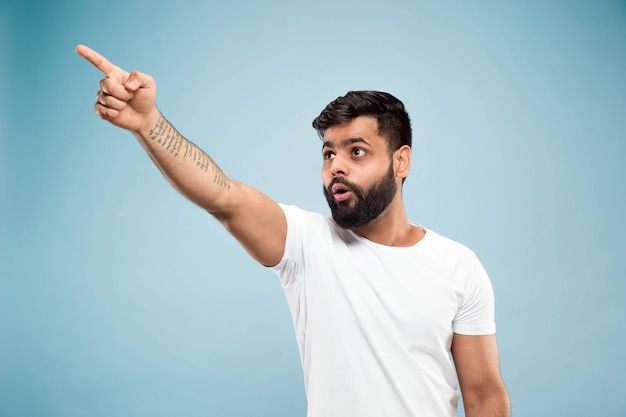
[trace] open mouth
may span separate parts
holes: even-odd
[[[331,190],[334,197],[336,201],[344,201],[348,199],[352,194],[352,192],[350,188],[344,184],[338,183],[332,185]]]

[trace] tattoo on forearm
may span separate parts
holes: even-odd
[[[182,149],[182,158],[186,160],[189,159],[196,163],[197,167],[206,172],[210,171],[213,175],[213,182],[218,185],[227,189],[230,189],[230,182],[228,178],[214,161],[207,154],[194,144],[182,136],[165,118],[161,116],[155,125],[149,132],[149,136],[152,141],[155,141],[171,153],[176,157],[180,155]]]

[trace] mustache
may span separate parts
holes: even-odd
[[[333,185],[337,184],[341,184],[347,187],[352,192],[353,192],[358,199],[364,199],[366,193],[363,189],[354,183],[342,177],[336,177],[329,183],[327,187],[323,187],[324,189],[324,193],[329,199],[333,194],[332,189]],[[337,203],[333,201],[333,205]]]
[[[342,177],[335,177],[329,184],[326,188],[330,195],[331,193],[332,195],[332,189],[333,185],[338,184],[340,184],[344,185],[350,189],[352,191],[360,189],[357,185],[349,181]]]

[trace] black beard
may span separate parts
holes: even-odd
[[[358,228],[367,224],[378,217],[389,205],[395,196],[397,189],[393,167],[390,162],[389,170],[385,176],[366,191],[341,177],[335,178],[327,187],[323,187],[324,194],[330,208],[333,220],[340,226],[347,229],[353,229]],[[337,183],[347,185],[353,193],[356,201],[352,202],[349,200],[341,202],[337,202],[334,198],[332,191],[332,186]]]

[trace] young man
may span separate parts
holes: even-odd
[[[411,130],[409,118],[401,102],[389,94],[369,91],[352,92],[330,103],[313,123],[322,140],[324,194],[332,211],[332,219],[291,206],[280,205],[257,190],[228,178],[206,153],[180,135],[156,108],[156,84],[150,76],[139,72],[128,73],[81,44],[76,51],[104,73],[94,110],[102,118],[134,134],[167,179],[185,196],[217,218],[258,263],[274,269],[281,280],[292,314],[305,377],[309,417],[364,417],[455,416],[459,397],[456,388],[460,385],[467,417],[509,417],[509,398],[500,376],[494,321],[493,295],[488,276],[471,250],[407,220],[402,197],[402,184],[409,172],[411,160]]]

